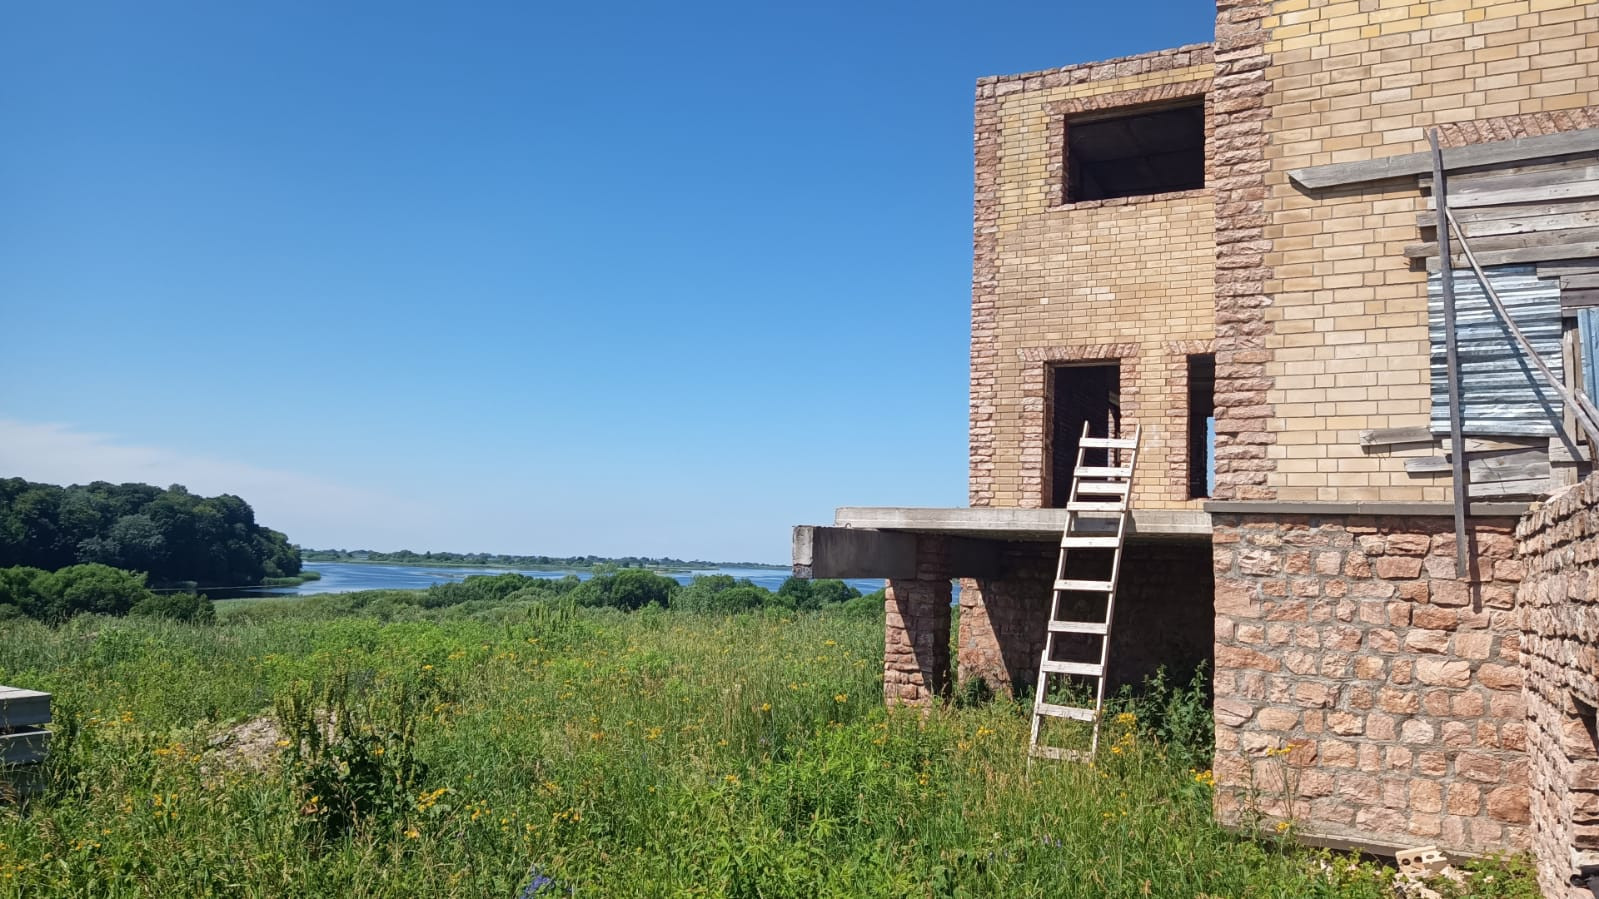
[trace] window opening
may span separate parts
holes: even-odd
[[[1071,481],[1084,424],[1088,424],[1091,437],[1120,437],[1121,413],[1119,392],[1120,364],[1058,365],[1051,369],[1050,437],[1050,508],[1063,508],[1070,493]],[[1085,456],[1085,465],[1110,465],[1106,449],[1089,449]]]
[[[1067,202],[1156,194],[1201,188],[1205,186],[1204,102],[1198,100],[1181,106],[1120,110],[1115,113],[1069,118],[1066,122]]]
[[[1215,363],[1213,354],[1187,356],[1188,412],[1188,497],[1193,498],[1207,498],[1213,494],[1215,485],[1215,414],[1214,409]]]

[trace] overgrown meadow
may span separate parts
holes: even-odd
[[[1167,686],[1109,719],[1099,764],[1026,763],[1027,710],[1007,702],[958,703],[927,713],[885,711],[881,701],[882,618],[857,607],[728,615],[647,609],[629,613],[543,600],[439,609],[334,599],[223,604],[215,625],[85,616],[54,627],[27,620],[0,624],[0,681],[56,694],[56,741],[43,794],[23,804],[0,805],[0,896],[599,896],[1391,897],[1386,871],[1293,848],[1276,833],[1239,837],[1212,824],[1205,762],[1186,745],[1208,702],[1199,692]],[[1533,896],[1513,861],[1472,895]]]

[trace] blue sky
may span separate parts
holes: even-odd
[[[1209,40],[1214,7],[1204,3],[230,3],[11,3],[0,14],[0,475],[56,482],[140,480],[245,496],[263,521],[303,545],[786,561],[791,524],[830,522],[835,505],[965,505],[973,81],[982,75],[1044,68]]]

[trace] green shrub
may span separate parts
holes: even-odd
[[[153,594],[138,602],[131,608],[129,614],[135,616],[161,618],[182,622],[211,624],[216,618],[215,605],[205,596],[192,593],[170,593],[166,594]]]

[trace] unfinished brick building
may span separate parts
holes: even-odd
[[[971,677],[1013,690],[1035,683],[1077,435],[1143,430],[1110,657],[1111,681],[1136,679],[1161,663],[1214,665],[1217,816],[1292,816],[1302,833],[1374,846],[1436,845],[1466,852],[1533,845],[1551,896],[1599,852],[1599,755],[1592,740],[1599,693],[1599,574],[1585,578],[1599,556],[1599,485],[1571,489],[1590,469],[1580,413],[1529,366],[1456,249],[1457,340],[1446,343],[1428,131],[1436,128],[1462,231],[1513,318],[1565,387],[1594,389],[1592,350],[1599,340],[1599,229],[1599,11],[1590,0],[1447,0],[1407,4],[1376,0],[1219,2],[1214,43],[978,82],[975,121],[976,169],[970,399],[970,508],[839,508],[834,526],[796,529],[797,573],[889,578],[884,680],[887,702],[928,703]],[[1453,452],[1463,461],[1467,573],[1458,575]],[[1267,750],[1286,747],[1300,772],[1290,796]],[[950,660],[951,578],[960,581],[957,656]],[[1451,402],[1443,359],[1459,354],[1461,396]],[[1531,504],[1565,490],[1555,507]]]

